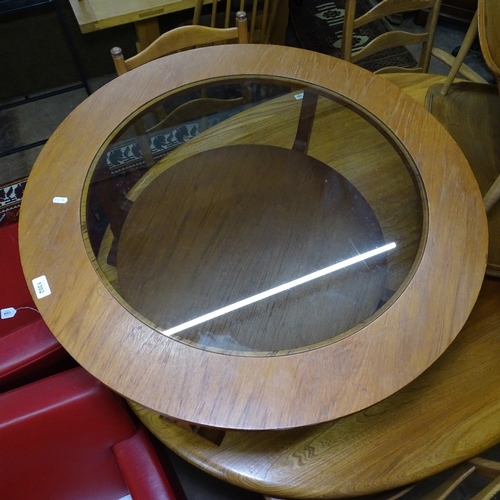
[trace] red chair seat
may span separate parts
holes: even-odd
[[[39,371],[41,376],[46,374],[41,368],[54,366],[68,356],[57,340],[52,334],[42,319],[38,319],[29,324],[24,325],[0,338],[0,386],[18,380],[23,380],[23,377]]]
[[[2,286],[0,290],[0,309],[13,307],[18,310],[14,317],[6,319],[0,319],[0,390],[4,390],[16,380],[25,381],[27,376],[34,375],[40,372],[40,376],[51,372],[46,370],[65,359],[69,360],[69,356],[52,334],[37,311],[25,280],[21,265],[18,247],[18,223],[12,223],[0,227],[0,265],[2,281]]]
[[[134,499],[169,500],[186,499],[175,476],[168,477],[157,456],[144,428],[137,423],[135,417],[122,400],[84,370],[78,367],[1,394],[0,403],[0,496],[11,500],[33,498],[68,499],[117,500],[130,493]]]

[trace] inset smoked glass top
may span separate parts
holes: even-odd
[[[281,355],[326,344],[354,332],[371,320],[402,287],[417,259],[424,227],[423,200],[418,177],[405,152],[378,122],[338,96],[300,85],[246,80],[181,89],[144,110],[132,120],[122,125],[95,163],[89,183],[86,223],[90,241],[104,278],[137,316],[163,334],[203,349],[242,355]]]

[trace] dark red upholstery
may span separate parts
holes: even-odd
[[[0,226],[0,264],[2,285],[0,289],[0,309],[11,307],[17,308],[28,306],[35,309],[35,304],[34,304],[25,280],[21,265],[18,244],[18,225],[16,222]],[[27,309],[22,309],[13,318],[0,320],[0,336],[40,318],[40,314],[34,311]]]
[[[113,448],[122,475],[131,495],[134,499],[153,500],[168,500],[174,498],[184,498],[184,492],[180,493],[181,487],[172,467],[165,468],[156,455],[153,447],[147,436],[146,432],[142,427],[136,434],[127,440],[116,444]],[[138,458],[145,455],[149,456],[149,459],[138,460]],[[170,477],[167,479],[164,473],[166,468]]]
[[[0,265],[2,285],[0,289],[0,309],[12,307],[16,309],[26,307],[31,309],[20,309],[13,318],[0,319],[0,390],[6,389],[8,383],[52,366],[69,357],[45,324],[39,313],[32,309],[36,309],[23,275],[18,248],[18,223],[13,223],[0,227]]]
[[[173,488],[163,469],[143,427],[138,426],[134,416],[122,400],[84,370],[78,367],[1,394],[0,401],[0,497],[12,500],[34,498],[57,500],[66,499],[118,500],[130,492],[135,500],[162,500],[185,499],[184,492]]]

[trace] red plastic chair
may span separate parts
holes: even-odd
[[[18,223],[12,223],[0,227],[0,271],[2,282],[0,290],[0,309],[14,308],[17,312],[13,317],[6,319],[0,319],[0,392],[12,387],[55,372],[75,364],[50,331],[36,309],[24,277],[20,261],[18,245]]]
[[[161,462],[147,433],[121,398],[113,393],[82,368],[77,367],[4,393],[0,396],[0,497],[12,500],[34,498],[57,500],[62,499],[118,500],[131,495],[134,500],[187,500],[166,455]]]

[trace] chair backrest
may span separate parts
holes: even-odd
[[[377,72],[400,71],[424,72],[428,71],[441,0],[383,0],[365,14],[356,17],[357,0],[346,0],[341,51],[341,59],[356,63],[364,58],[380,51],[403,45],[421,44],[422,48],[418,66],[414,68],[403,68],[395,67],[385,68]],[[400,13],[415,11],[422,9],[430,9],[425,28],[422,33],[413,33],[397,30],[387,32],[373,39],[365,46],[359,50],[353,52],[353,39],[356,30],[368,24],[388,16]]]
[[[148,62],[170,54],[191,48],[235,40],[239,43],[248,43],[248,35],[247,19],[245,11],[238,11],[236,14],[236,26],[229,28],[215,28],[203,26],[195,26],[191,25],[178,27],[163,34],[150,45],[135,56],[125,60],[121,48],[117,47],[111,48],[111,53],[118,75],[121,75]]]
[[[478,8],[479,39],[482,52],[486,63],[496,78],[499,90],[500,92],[500,2],[497,0],[479,0]]]
[[[239,11],[243,11],[248,10],[249,24],[249,32],[248,43],[269,43],[277,12],[279,0],[239,0]],[[227,28],[231,26],[233,8],[233,4],[231,0],[220,1],[214,0],[196,0],[192,25],[204,25],[212,27]],[[202,15],[202,9],[205,4],[210,10],[210,14],[206,15]],[[251,9],[246,8],[251,4]]]

